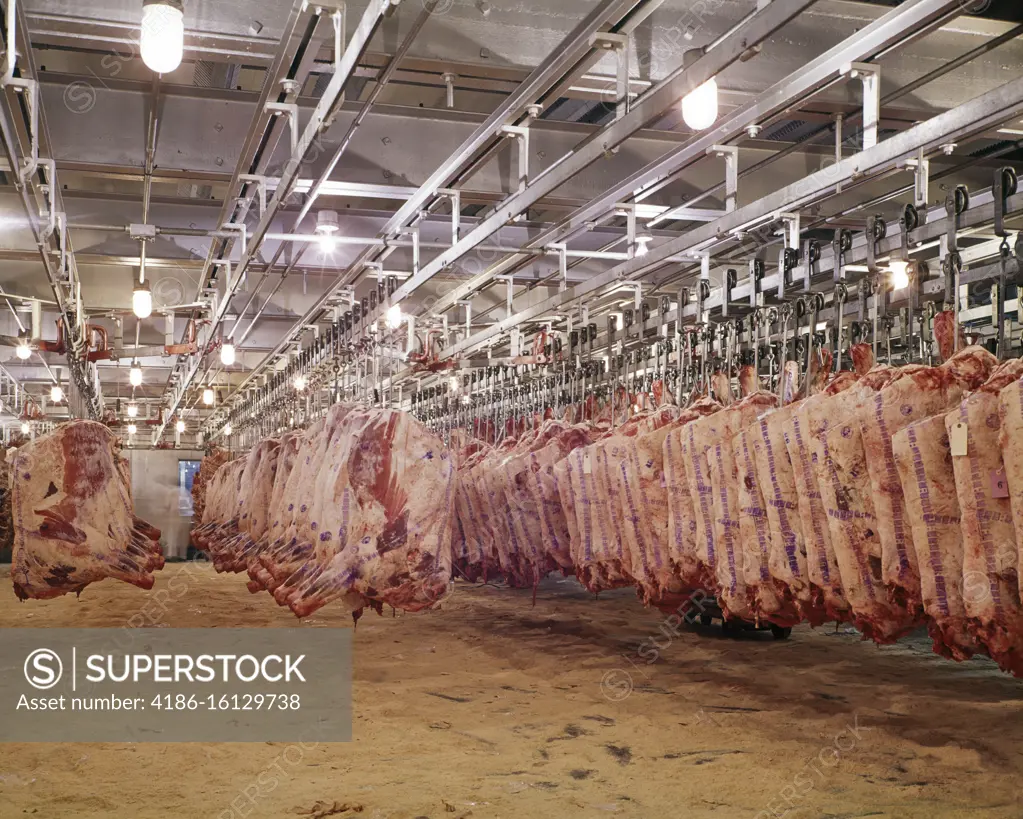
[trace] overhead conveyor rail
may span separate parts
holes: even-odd
[[[854,331],[878,344],[906,344],[915,327],[925,337],[934,302],[962,308],[962,322],[984,324],[976,306],[961,304],[961,290],[977,282],[968,274],[956,285],[955,274],[914,266],[912,294],[891,293],[882,274],[893,257],[923,262],[941,242],[937,268],[956,255],[954,235],[963,237],[958,266],[991,260],[999,266],[991,272],[1009,314],[1018,267],[1015,245],[1001,243],[979,255],[969,236],[999,220],[1016,220],[1021,205],[1015,193],[1002,198],[999,217],[991,194],[975,194],[966,209],[951,215],[921,206],[908,233],[864,212],[861,231],[838,230],[851,241],[836,267],[826,224],[800,222],[797,213],[866,184],[901,174],[912,181],[910,197],[927,187],[930,157],[947,153],[946,147],[989,132],[1023,112],[1023,81],[1017,80],[879,142],[753,202],[740,205],[664,241],[655,242],[610,268],[518,310],[512,277],[504,276],[508,293],[506,317],[484,322],[472,310],[471,297],[520,265],[525,253],[515,251],[486,271],[447,291],[430,305],[430,313],[409,317],[407,330],[387,326],[385,318],[428,280],[520,214],[534,198],[547,194],[705,79],[718,73],[798,11],[797,5],[773,1],[682,71],[669,76],[583,145],[513,194],[469,234],[402,281],[383,281],[290,363],[260,386],[250,376],[249,391],[213,417],[207,430],[215,435],[226,421],[241,429],[269,412],[312,411],[309,397],[295,399],[291,379],[299,373],[320,391],[316,402],[340,395],[405,406],[425,389],[442,392],[453,375],[460,379],[456,394],[472,402],[479,371],[501,367],[505,378],[552,378],[559,372],[550,355],[556,338],[562,358],[581,364],[580,349],[591,359],[602,349],[603,368],[630,346],[648,347],[632,374],[679,367],[683,325],[727,324],[736,335],[739,321],[761,342],[776,342],[782,332],[792,341],[799,335],[788,308],[814,311],[828,331],[819,341],[842,353]],[[922,36],[961,12],[957,3],[919,0],[901,5],[724,118],[718,125],[618,184],[533,241],[530,248],[555,246],[603,215],[629,204],[628,198],[742,135],[751,124],[764,124],[834,83],[846,81],[850,64],[878,59],[904,40]],[[748,257],[722,288],[710,287],[709,270]],[[773,237],[758,251],[747,251],[746,238],[754,231]],[[530,347],[531,335],[542,338],[546,357]],[[885,229],[869,249],[864,230],[875,231]],[[711,347],[719,360],[726,351],[716,336]],[[315,306],[302,321],[317,321],[323,311]],[[1009,325],[1004,321],[991,323],[1000,339]],[[466,321],[442,314],[458,307]],[[809,311],[802,319],[803,335],[808,334]],[[636,230],[630,220],[630,246]],[[628,345],[620,324],[627,324]]]

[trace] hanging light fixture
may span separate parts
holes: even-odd
[[[64,396],[63,389],[58,385],[51,386],[50,397],[51,403],[58,404],[63,400]]]
[[[294,386],[297,391],[302,391],[306,388],[307,383],[306,379],[304,375],[298,375],[294,381]]]
[[[909,273],[908,275],[909,262],[897,259],[893,259],[889,261],[889,269],[891,273],[891,281],[894,290],[904,289],[909,286]]]
[[[232,339],[228,339],[222,343],[220,354],[221,362],[224,366],[230,366],[234,364],[236,360],[236,349]]]
[[[186,426],[184,420],[177,420],[175,428],[177,433],[184,433]]]
[[[214,404],[215,398],[215,394],[212,388],[208,387],[204,389],[202,397],[203,402],[206,406],[210,406]]]
[[[135,435],[137,432],[137,425],[134,423],[129,423],[127,427],[128,434],[131,436]]]
[[[31,430],[30,424],[25,420],[21,425],[20,430],[23,435],[28,435]]]
[[[28,360],[32,354],[32,350],[29,344],[29,340],[27,334],[24,334],[19,337],[19,342],[16,351],[17,357],[21,360]]]
[[[715,78],[711,78],[685,96],[682,101],[682,113],[684,122],[692,129],[698,131],[707,129],[716,121],[718,114],[718,86]],[[706,53],[703,49],[692,49],[683,54],[683,66],[688,68]]]
[[[130,403],[127,407],[127,413],[128,417],[133,418],[137,417],[138,413],[138,405],[134,403]]]
[[[134,359],[129,372],[129,378],[130,384],[134,387],[140,387],[143,379],[142,370],[136,358]]]
[[[230,423],[226,423],[223,430],[225,436],[230,436],[232,433],[232,426]]]
[[[386,320],[387,326],[391,329],[396,329],[400,327],[403,320],[403,316],[400,305],[393,305],[386,311]]]
[[[132,302],[134,315],[142,320],[152,315],[152,294],[148,283],[140,282],[134,287]]]
[[[683,119],[690,128],[696,131],[704,130],[711,127],[717,119],[718,113],[718,88],[715,77],[706,82],[690,93],[682,101],[682,109]]]
[[[144,63],[152,70],[160,74],[172,72],[180,65],[183,54],[184,26],[183,17],[183,6],[180,0],[144,0],[141,25],[140,51]]]
[[[332,253],[336,244],[335,237],[340,228],[337,212],[332,210],[320,210],[317,215],[316,233],[319,237],[319,243],[321,251],[326,254]]]
[[[652,242],[653,238],[650,234],[640,234],[635,237],[635,256],[645,256],[649,251],[649,243]]]

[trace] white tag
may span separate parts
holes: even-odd
[[[592,474],[592,466],[590,457],[587,454],[583,459],[583,470],[584,474]]]
[[[962,422],[958,422],[951,427],[950,434],[950,448],[952,456],[966,456],[968,453],[968,429],[966,424]]]

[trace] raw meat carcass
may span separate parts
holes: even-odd
[[[764,392],[757,392],[719,411],[693,421],[686,425],[682,437],[682,456],[697,523],[697,561],[703,572],[713,577],[716,591],[722,609],[729,618],[754,619],[746,598],[744,556],[740,538],[738,483],[739,472],[732,446],[737,434],[754,423],[761,413],[778,405],[778,396]]]
[[[572,562],[580,582],[593,592],[636,584],[632,561],[633,557],[621,533],[625,523],[626,514],[619,498],[620,470],[627,457],[629,444],[636,436],[659,428],[671,422],[678,414],[678,407],[666,406],[648,414],[634,416],[608,433],[593,445],[575,450],[555,470],[561,501],[567,515],[575,515],[572,544]]]
[[[570,429],[563,421],[546,420],[534,435],[526,436],[492,469],[488,471],[487,480],[493,491],[494,512],[497,517],[501,534],[496,543],[496,554],[501,573],[512,587],[536,587],[542,577],[558,567],[546,554],[540,508],[531,487],[532,456],[545,448],[547,444]]]
[[[230,459],[229,452],[220,448],[214,448],[212,452],[203,458],[197,471],[194,476],[192,489],[193,509],[193,519],[198,522],[203,520],[209,484],[220,467]]]
[[[1019,530],[1013,523],[1011,494],[1022,491],[1009,480],[1010,492],[999,492],[997,482],[999,474],[1013,475],[1013,456],[1018,457],[1019,423],[1012,420],[1011,399],[1019,396],[1020,362],[1006,362],[986,385],[962,401],[959,407],[945,416],[945,431],[951,436],[966,436],[966,454],[952,456],[957,494],[962,520],[963,556],[962,597],[971,630],[1003,669],[1023,676],[1023,608],[1020,601],[1016,535]],[[1019,417],[1018,402],[1015,415]]]
[[[257,558],[262,571],[253,565],[249,572],[250,578],[275,594],[280,586],[295,576],[296,572],[306,566],[314,553],[316,540],[321,533],[317,531],[323,503],[327,502],[327,485],[333,482],[326,480],[325,468],[328,458],[341,443],[341,432],[345,419],[355,408],[350,404],[340,403],[332,406],[324,418],[316,422],[307,432],[283,491],[280,526],[272,525],[271,530],[273,541]]]
[[[529,468],[526,475],[528,488],[532,495],[540,520],[543,549],[552,565],[566,575],[575,572],[572,560],[570,518],[574,521],[574,515],[567,515],[562,505],[554,472],[556,465],[576,449],[590,445],[598,431],[590,425],[582,424],[568,427],[554,437],[539,451],[531,453]]]
[[[254,446],[245,459],[238,478],[238,493],[233,515],[227,522],[205,536],[205,547],[217,572],[242,570],[235,567],[238,552],[251,543],[251,534],[255,531],[262,532],[266,521],[266,509],[272,489],[272,477],[267,484],[267,471],[274,471],[280,442],[276,439],[267,439]]]
[[[890,617],[881,577],[881,551],[866,460],[858,422],[859,409],[871,401],[875,393],[892,380],[906,374],[912,368],[895,369],[883,366],[875,368],[850,389],[839,395],[829,397],[810,408],[807,426],[811,461],[829,529],[830,544],[839,573],[840,587],[833,573],[829,583],[832,605],[848,604],[850,617],[867,638],[891,641],[885,626],[886,617]]]
[[[454,485],[454,462],[440,439],[407,414],[391,410],[361,409],[347,413],[317,475],[321,488],[315,519],[308,526],[317,535],[312,558],[274,591],[275,598],[303,617],[335,599],[348,595],[352,606],[357,597],[376,607],[384,604],[414,612],[439,603],[448,591],[452,567],[451,556]]]
[[[48,599],[72,592],[79,593],[90,583],[112,577],[145,589],[153,588],[155,572],[165,564],[159,543],[160,531],[134,516],[127,464],[121,460],[119,441],[107,427],[96,422],[77,420],[59,426],[52,432],[20,447],[12,466],[14,537],[12,576],[15,593],[20,598]]]
[[[915,551],[908,536],[910,523],[907,518],[901,483],[892,447],[892,436],[908,425],[949,408],[959,401],[964,391],[974,390],[985,382],[997,363],[995,357],[981,347],[968,347],[953,356],[941,366],[920,368],[886,386],[860,411],[859,420],[876,517],[876,529],[881,543],[881,576],[893,612],[898,611],[903,622],[898,626],[889,616],[883,630],[891,637],[898,637],[920,622],[922,611],[919,570]]]
[[[808,549],[798,513],[798,497],[794,471],[785,440],[785,426],[799,410],[798,392],[792,386],[798,383],[798,369],[783,374],[782,393],[787,405],[767,412],[750,431],[749,438],[734,443],[742,448],[743,459],[752,452],[756,472],[755,485],[746,487],[750,508],[757,508],[757,492],[762,496],[762,507],[766,515],[768,542],[767,574],[773,589],[758,598],[756,586],[752,599],[758,604],[757,613],[778,625],[794,625],[792,611],[816,626],[828,619],[821,592],[811,581],[808,568]],[[810,392],[819,393],[831,369],[831,354],[822,350],[822,356],[811,375]],[[757,564],[754,576],[763,577],[763,565]],[[783,609],[776,614],[770,607],[776,602]],[[788,361],[786,371],[797,365]],[[751,479],[747,472],[743,480]]]
[[[943,413],[912,424],[894,435],[892,445],[902,484],[909,530],[907,536],[911,539],[920,573],[922,599],[936,653],[959,660],[967,659],[978,650],[977,642],[969,634],[962,592],[963,546],[960,510],[949,442]]]
[[[11,470],[8,456],[13,457],[16,451],[14,448],[6,449],[0,448],[0,553],[5,555],[9,560],[13,545],[14,532],[13,519],[13,511],[11,487]]]
[[[628,548],[630,571],[639,587],[642,600],[672,609],[677,608],[679,597],[697,588],[686,585],[678,570],[673,549],[675,538],[670,535],[668,484],[665,462],[665,443],[669,435],[687,423],[712,413],[721,408],[717,402],[704,398],[667,422],[633,437],[623,437],[624,457],[614,475],[622,526],[619,533]],[[661,420],[674,413],[667,413]]]

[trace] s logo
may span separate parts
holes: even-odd
[[[55,651],[45,648],[40,648],[30,653],[26,659],[24,666],[24,673],[27,681],[36,689],[45,690],[52,688],[60,681],[63,669],[61,660]]]

